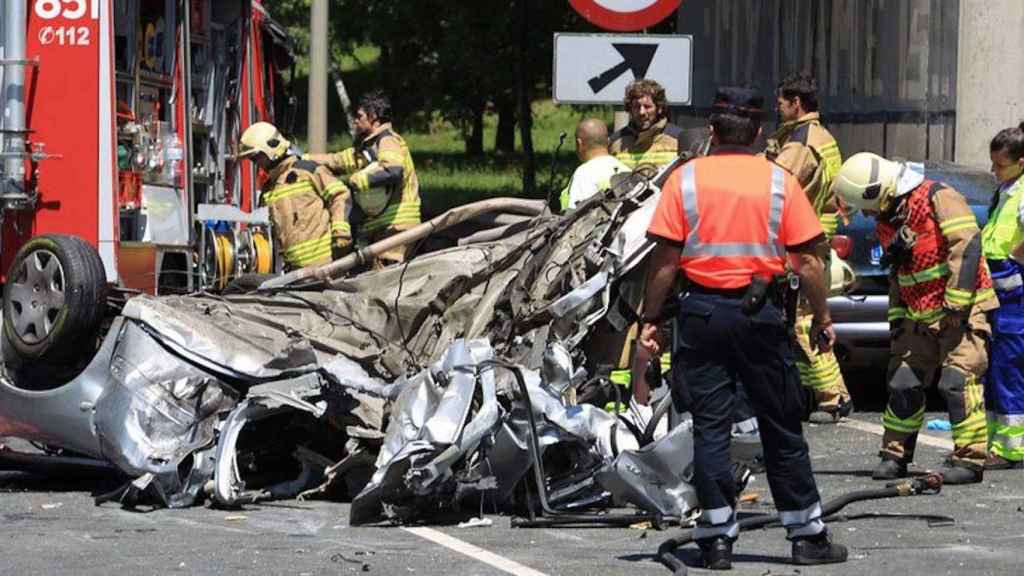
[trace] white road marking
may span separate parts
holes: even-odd
[[[839,425],[845,427],[867,432],[881,436],[884,434],[884,427],[880,425],[870,423],[852,419],[845,419],[839,422]],[[952,441],[922,433],[920,433],[917,440],[918,444],[923,444],[938,448],[949,450],[955,449]]]
[[[518,563],[433,529],[425,527],[402,527],[401,529],[469,557],[489,565],[502,571],[515,576],[547,576],[546,574],[522,565]]]

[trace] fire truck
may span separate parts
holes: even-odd
[[[266,208],[259,208],[256,167],[235,158],[239,134],[256,121],[271,121],[287,131],[294,107],[286,92],[285,76],[293,64],[287,36],[258,0],[3,0],[0,72],[4,113],[0,121],[0,199],[4,358],[39,363],[74,363],[97,333],[112,295],[180,293],[224,287],[239,274],[272,272],[276,267]]]

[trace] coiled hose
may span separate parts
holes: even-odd
[[[823,515],[826,519],[853,502],[923,494],[936,494],[941,491],[942,477],[936,473],[903,481],[885,488],[855,491],[838,497],[830,501],[824,506]],[[687,567],[676,554],[676,549],[695,541],[693,529],[684,532],[679,536],[664,541],[659,547],[657,555],[660,562],[673,571],[673,576],[687,576]],[[742,519],[738,522],[739,532],[779,525],[778,515],[759,515]]]

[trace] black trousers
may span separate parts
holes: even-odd
[[[820,499],[811,468],[807,445],[802,434],[801,419],[804,401],[782,310],[770,301],[754,315],[744,314],[740,308],[740,299],[734,296],[703,293],[688,293],[680,296],[678,348],[673,355],[673,368],[682,371],[675,385],[687,388],[680,396],[686,396],[694,421],[694,484],[705,512],[698,527],[698,539],[721,535],[736,536],[735,518],[736,486],[731,470],[730,437],[740,380],[758,421],[764,450],[767,476],[773,498],[791,538],[816,534],[822,531]]]

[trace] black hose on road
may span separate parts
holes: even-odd
[[[936,494],[941,491],[942,479],[937,473],[913,478],[885,488],[856,491],[840,496],[828,502],[824,507],[822,517],[831,516],[853,502],[923,494]],[[687,576],[687,567],[676,554],[677,549],[694,541],[694,530],[690,529],[678,536],[664,541],[659,547],[657,555],[660,562],[673,571],[673,576]],[[739,531],[747,531],[755,529],[780,525],[778,515],[757,515],[738,521]]]

